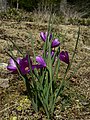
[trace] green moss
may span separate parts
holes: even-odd
[[[11,116],[10,119],[11,120],[17,120],[19,119],[15,116]]]
[[[23,108],[20,106],[19,105],[16,109],[19,111],[21,111]]]

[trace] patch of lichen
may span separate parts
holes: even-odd
[[[22,111],[24,108],[24,110],[30,107],[31,105],[31,101],[27,98],[29,97],[24,97],[26,96],[22,97],[23,98],[19,101],[19,105],[15,108],[19,111]]]

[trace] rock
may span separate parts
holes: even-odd
[[[86,46],[84,46],[85,49],[90,50],[90,47]]]
[[[5,70],[8,64],[6,63],[0,63],[0,70]]]
[[[0,78],[0,87],[7,88],[9,87],[9,79],[5,78],[7,79]]]

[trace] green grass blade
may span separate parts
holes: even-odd
[[[24,55],[17,45],[11,40],[9,38],[9,40],[14,46],[23,56],[24,58]]]
[[[69,68],[71,67],[73,60],[74,57],[76,52],[79,39],[80,33],[80,28],[79,26],[78,34],[75,47],[72,57]]]
[[[78,43],[80,34],[80,28],[79,26],[78,34],[75,47],[72,57],[70,64],[68,64],[66,71],[64,75],[64,79],[65,78],[68,72],[71,67],[74,57],[76,53]]]
[[[34,47],[34,43],[35,39],[33,38],[31,33],[29,33],[29,39],[30,37],[29,41],[31,38],[31,42],[30,40],[32,47],[34,57],[34,61],[36,64],[36,55]]]
[[[66,78],[66,80],[70,80],[73,76],[78,70],[82,64],[86,61],[86,56],[78,65],[76,68],[74,68],[72,73],[69,78]]]

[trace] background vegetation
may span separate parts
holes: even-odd
[[[7,19],[12,19],[18,21],[22,21],[36,22],[40,22],[38,21],[45,23],[48,21],[48,17],[50,13],[51,10],[51,8],[54,16],[54,23],[57,24],[64,24],[81,25],[86,25],[86,26],[90,25],[90,0],[1,0],[0,3],[0,8],[1,12],[0,15],[0,19],[6,20]]]
[[[58,13],[56,14],[61,14],[61,13],[65,15],[66,17],[66,15],[72,17],[72,16],[77,17],[77,16],[79,17],[83,17],[87,18],[90,17],[90,0],[3,0],[4,4],[5,2],[8,3],[8,6],[13,8],[14,7],[18,9],[19,8],[26,9],[24,10],[31,11],[38,10],[43,11],[47,10],[48,12],[51,8],[52,5],[53,12]]]

